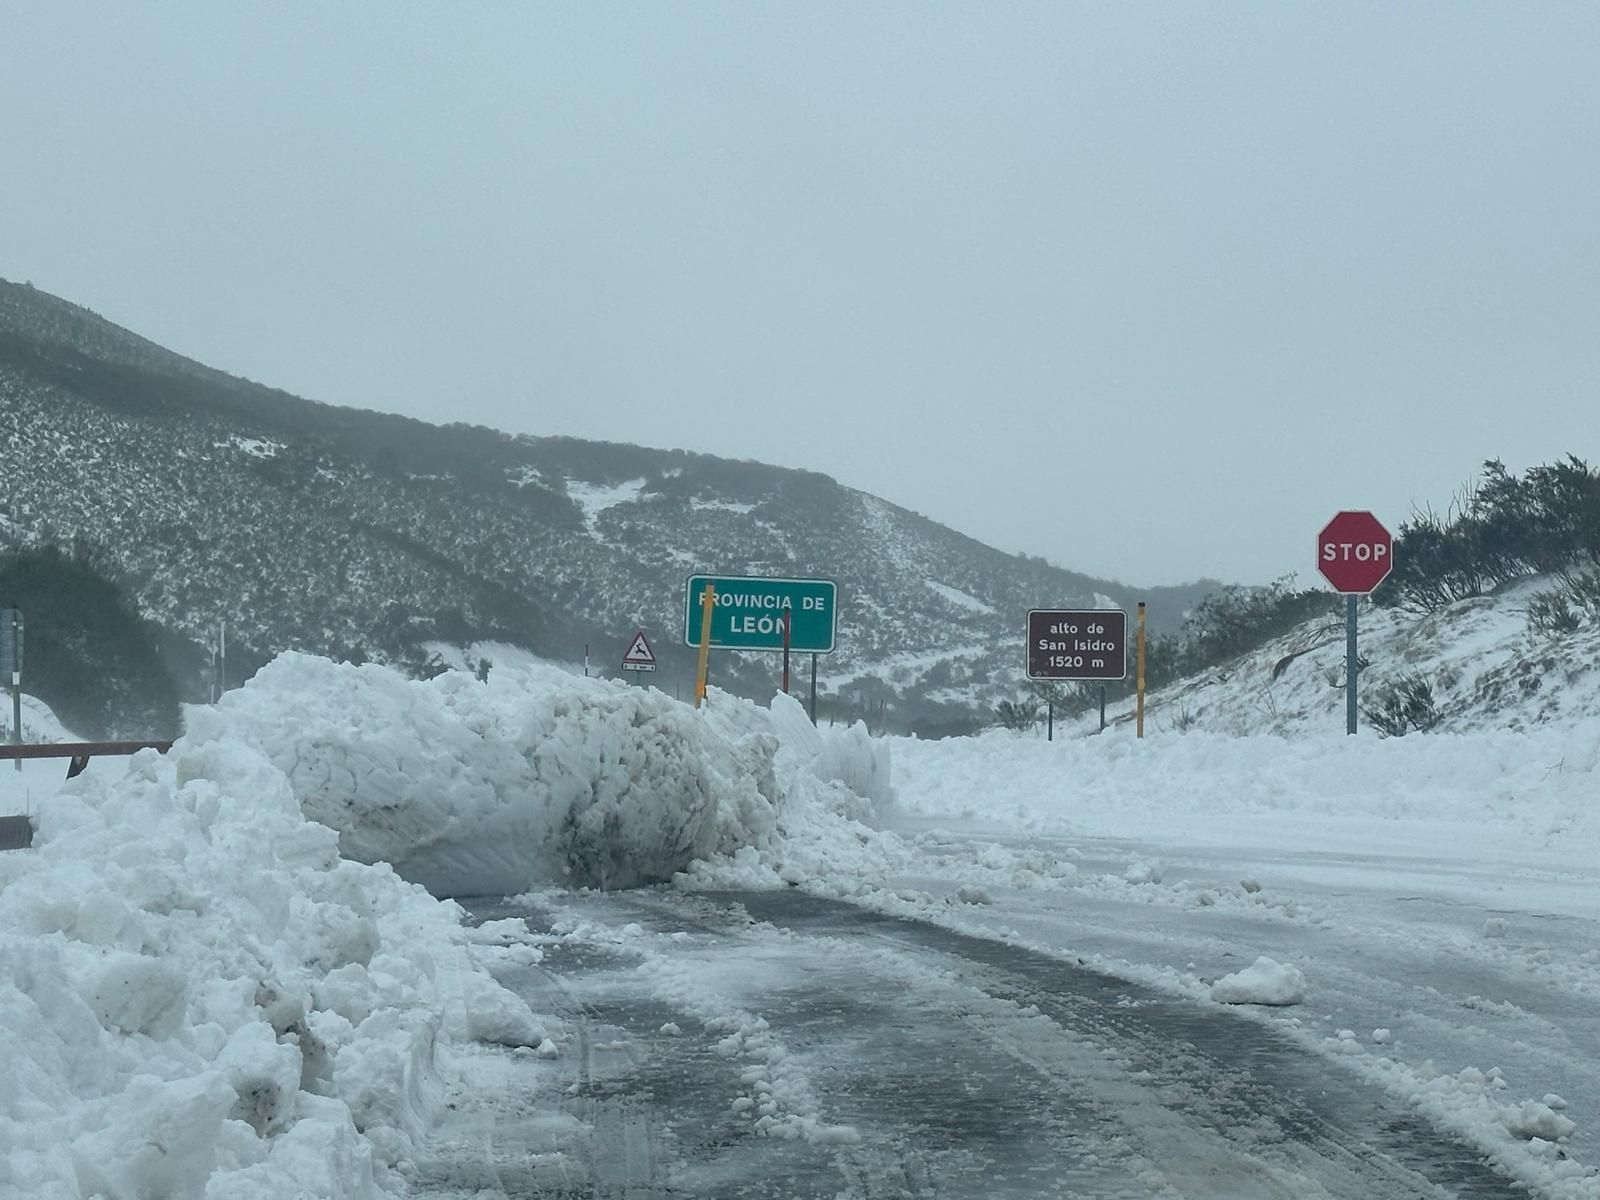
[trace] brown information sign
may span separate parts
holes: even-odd
[[[1027,623],[1027,678],[1041,680],[1120,680],[1126,677],[1127,616],[1123,610],[1098,609],[1094,610],[1030,610]]]

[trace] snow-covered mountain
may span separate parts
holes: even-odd
[[[821,474],[685,452],[561,438],[533,438],[322,405],[213,370],[170,352],[82,308],[28,286],[0,282],[0,443],[7,465],[0,500],[0,546],[71,543],[128,585],[142,611],[168,632],[168,651],[192,695],[219,622],[228,622],[232,674],[246,672],[285,649],[420,664],[429,645],[504,641],[569,664],[589,653],[598,670],[612,671],[637,627],[647,630],[663,663],[656,685],[685,691],[694,665],[682,642],[683,584],[691,572],[832,577],[840,589],[838,650],[820,664],[824,704],[926,732],[965,727],[1020,683],[1022,625],[1028,608],[1150,601],[1153,626],[1171,628],[1209,585],[1139,591],[1003,552]],[[714,667],[719,684],[759,695],[775,685],[773,655],[725,655]]]
[[[1600,614],[1588,614],[1568,632],[1544,630],[1529,620],[1530,601],[1559,586],[1554,577],[1536,576],[1516,581],[1487,595],[1463,599],[1428,614],[1361,603],[1358,620],[1360,726],[1393,735],[1521,730],[1547,725],[1566,726],[1592,721],[1600,709]],[[1197,730],[1225,735],[1335,733],[1345,730],[1345,627],[1341,615],[1310,621],[1240,657],[1150,694],[1146,716],[1147,737]],[[1394,713],[1382,721],[1388,699],[1414,698],[1413,719],[1399,724]],[[1132,701],[1116,704],[1107,716],[1117,724],[1133,721]],[[1077,717],[1076,731],[1092,731],[1098,727],[1098,713]]]

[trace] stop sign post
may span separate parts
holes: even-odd
[[[1391,534],[1370,511],[1348,510],[1339,512],[1323,529],[1318,537],[1318,569],[1332,586],[1347,597],[1347,734],[1355,734],[1357,725],[1357,599],[1374,591],[1392,570],[1393,540]]]

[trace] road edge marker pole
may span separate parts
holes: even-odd
[[[1136,689],[1137,693],[1136,708],[1136,737],[1142,739],[1144,734],[1145,690],[1146,645],[1146,602],[1140,601],[1137,606],[1137,644]]]
[[[716,594],[714,586],[709,580],[702,595],[702,605],[701,634],[694,697],[694,707],[698,709],[705,698],[707,686],[711,629]]]

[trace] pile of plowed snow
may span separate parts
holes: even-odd
[[[374,1195],[428,1120],[440,1038],[472,1036],[485,1019],[539,1035],[534,1015],[472,962],[457,910],[398,878],[391,869],[342,860],[333,831],[304,820],[281,772],[245,746],[217,741],[136,755],[122,777],[91,771],[42,803],[35,849],[0,856],[0,1021],[9,1047],[0,1085],[0,1193],[11,1197]]]
[[[385,861],[438,895],[509,894],[547,883],[616,888],[669,879],[692,862],[760,843],[774,834],[781,801],[814,800],[861,818],[888,799],[887,751],[858,730],[815,730],[795,701],[779,695],[770,712],[713,690],[701,713],[657,691],[573,676],[553,668],[496,669],[485,682],[459,671],[417,682],[375,665],[354,666],[288,653],[214,708],[190,714],[190,738],[238,740],[261,751],[283,772],[307,816],[339,831],[341,852],[364,862]]]
[[[0,1089],[0,1196],[367,1197],[404,1190],[396,1170],[433,1118],[453,1041],[541,1046],[557,1026],[497,984],[486,967],[508,952],[537,959],[517,929],[465,930],[458,907],[401,878],[389,861],[446,892],[510,890],[554,882],[615,883],[671,876],[698,856],[772,845],[791,810],[807,821],[869,816],[889,798],[887,756],[859,731],[815,731],[786,696],[770,711],[718,694],[701,713],[659,694],[542,669],[497,673],[487,684],[459,672],[420,684],[383,669],[287,655],[215,709],[192,709],[187,733],[166,757],[146,750],[124,764],[107,759],[59,788],[36,771],[0,782],[0,804],[11,805],[25,785],[39,818],[34,850],[0,854],[0,1020],[8,1049]]]

